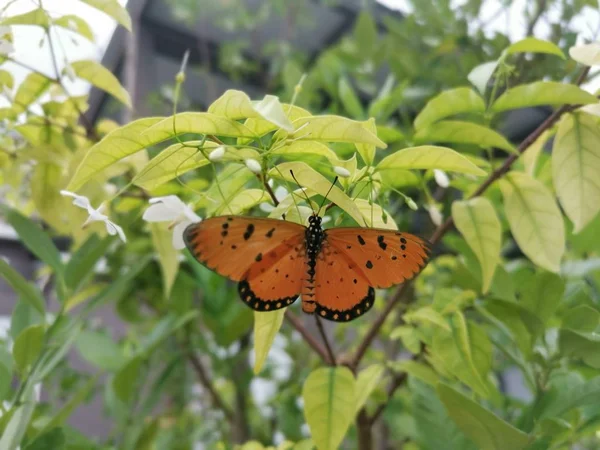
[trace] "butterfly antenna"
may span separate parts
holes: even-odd
[[[329,189],[324,197],[322,202],[317,213],[317,215],[319,215],[322,208],[327,200],[327,198],[331,191],[334,186],[338,180],[339,177],[337,175],[334,179],[334,180]]]
[[[312,209],[312,205],[310,200],[307,194],[304,189],[305,188],[302,188],[300,184],[296,178],[292,170],[290,170],[290,173],[292,177],[304,195],[307,201],[307,203],[313,212],[314,215],[314,210]]]

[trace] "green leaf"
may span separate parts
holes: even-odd
[[[200,150],[191,146],[199,146],[202,141],[190,141],[188,142],[174,144],[163,150],[145,165],[133,179],[132,183],[147,190],[152,190],[161,185],[191,170],[207,165],[210,161],[206,159]],[[205,142],[204,147],[208,153],[218,145],[211,142]]]
[[[277,129],[277,125],[261,117],[251,117],[246,120],[244,124],[246,128],[252,131],[255,136],[262,136]],[[296,106],[286,104],[282,104],[283,109],[289,120],[293,122],[295,120],[302,117],[312,117],[309,111]],[[239,144],[247,143],[249,139],[240,138],[237,143]]]
[[[36,25],[41,27],[47,30],[50,25],[50,21],[48,16],[46,12],[42,8],[38,8],[22,14],[6,18],[0,21],[0,25]]]
[[[11,91],[14,85],[14,79],[12,74],[8,71],[4,70],[0,70],[0,89],[4,88],[6,86]]]
[[[356,144],[369,144],[381,148],[385,148],[388,146],[382,141],[371,131],[369,121],[361,122],[352,120],[344,117],[332,115],[324,115],[322,116],[316,116],[302,117],[293,121],[295,131],[287,135],[287,139],[304,140],[311,140],[327,142],[342,142]],[[274,136],[284,133],[281,131]]]
[[[107,134],[103,139],[88,150],[66,189],[72,191],[76,191],[88,181],[108,167],[121,160],[137,152],[169,138],[170,130],[158,130],[152,133],[141,133],[164,119],[162,118],[154,117],[136,120]]]
[[[61,209],[64,199],[60,194],[60,189],[63,185],[63,168],[54,161],[49,163],[38,161],[34,169],[31,178],[31,196],[35,206],[41,218],[58,231],[71,231],[64,227],[63,219],[57,211]],[[56,155],[50,155],[50,158],[56,158]]]
[[[358,47],[360,53],[367,57],[372,53],[377,43],[378,37],[377,25],[375,23],[373,16],[365,10],[363,10],[355,21],[353,32],[356,44]]]
[[[273,178],[282,179],[286,180],[291,183],[295,183],[290,171],[293,171],[295,177],[300,185],[325,197],[329,191],[328,199],[350,215],[360,225],[365,223],[362,215],[350,197],[347,196],[342,190],[335,186],[332,187],[332,183],[305,163],[301,162],[289,162],[280,164],[270,170],[269,176]]]
[[[167,228],[167,224],[159,223],[149,223],[153,244],[158,256],[158,260],[161,268],[164,297],[168,299],[179,268],[179,262],[178,257],[179,253],[174,247],[172,241],[172,236],[173,232]]]
[[[117,78],[106,68],[98,62],[91,60],[76,61],[71,63],[72,68],[78,77],[88,81],[96,87],[107,92],[129,108],[132,108],[130,96],[126,89],[122,86]]]
[[[564,372],[552,377],[545,395],[540,400],[540,404],[537,409],[537,420],[550,417],[560,417],[572,409],[588,405],[596,405],[600,403],[600,377],[595,377],[584,381],[580,374],[573,372]]]
[[[507,54],[522,53],[539,53],[554,54],[566,60],[566,57],[559,47],[549,41],[538,39],[534,37],[528,37],[512,44],[503,51]]]
[[[358,152],[363,160],[367,165],[372,165],[375,157],[376,149],[376,145],[366,144],[355,144]],[[374,134],[377,135],[377,127],[375,123],[375,119],[371,118],[364,122],[366,128]]]
[[[500,183],[504,199],[506,213],[513,236],[520,248],[531,261],[543,268],[552,272],[558,272],[560,262],[565,249],[565,234],[563,218],[559,209],[550,191],[540,182],[523,173],[513,172],[506,175],[505,180]]]
[[[571,329],[578,332],[592,332],[597,328],[600,321],[600,312],[593,308],[587,305],[579,305],[570,309],[565,312],[562,321],[562,327],[565,328]]]
[[[371,394],[379,384],[384,373],[385,367],[381,364],[374,364],[360,371],[357,376],[355,389],[356,397],[356,403],[355,414],[357,414],[363,407]]]
[[[4,259],[0,258],[0,275],[5,279],[15,292],[19,295],[19,299],[35,309],[42,314],[45,314],[45,301],[38,289],[28,282],[5,261]]]
[[[549,81],[540,81],[529,84],[520,85],[508,90],[495,100],[490,109],[495,112],[535,106],[546,105],[583,104],[598,103],[597,98],[575,85]]]
[[[44,338],[45,329],[44,325],[34,325],[23,330],[15,340],[13,350],[13,356],[15,363],[15,365],[21,374],[25,374],[28,368],[38,357],[42,349]]]
[[[0,449],[5,450],[17,450],[19,447],[29,425],[33,413],[35,409],[36,404],[33,399],[29,399],[18,406],[17,406],[13,413],[0,438]]]
[[[565,282],[557,275],[553,273],[544,271],[536,275],[529,288],[525,289],[520,301],[523,306],[527,308],[539,318],[545,325],[551,319],[560,304],[565,288]]]
[[[36,438],[23,449],[26,450],[62,450],[66,443],[66,439],[64,431],[60,428],[53,428],[36,436]]]
[[[558,345],[561,356],[573,360],[581,359],[586,364],[596,369],[600,369],[600,334],[593,332],[585,332],[577,330],[562,328],[559,334]]]
[[[526,173],[533,177],[535,175],[537,163],[539,156],[543,151],[544,147],[551,135],[551,131],[546,129],[527,149],[527,151],[522,154],[522,158]]]
[[[13,340],[26,328],[32,325],[43,324],[45,319],[44,314],[25,301],[18,301],[14,306],[11,317],[11,321],[9,335]]]
[[[517,450],[525,448],[530,442],[529,436],[465,396],[446,384],[440,383],[437,388],[438,394],[450,416],[464,433],[475,442],[480,450]]]
[[[472,69],[469,73],[467,77],[470,82],[477,88],[481,95],[484,95],[489,81],[496,69],[498,65],[498,60],[494,60],[480,64]]]
[[[136,389],[140,374],[143,358],[138,356],[133,358],[124,365],[115,375],[112,381],[112,388],[116,395],[122,402],[127,403],[131,400]]]
[[[264,189],[245,189],[239,192],[224,204],[218,205],[214,212],[216,214],[238,214],[262,203],[270,200],[270,197]]]
[[[474,144],[484,148],[500,148],[512,153],[516,152],[515,147],[501,135],[495,131],[485,126],[463,121],[439,121],[432,125],[419,129],[414,136],[415,141],[426,141],[444,143],[455,143]]]
[[[392,340],[401,339],[404,347],[409,351],[414,354],[418,354],[421,349],[421,343],[419,335],[418,330],[411,326],[406,326],[398,326],[393,329],[389,335],[389,339]]]
[[[418,169],[437,169],[482,176],[487,174],[466,158],[450,148],[437,146],[426,145],[424,146],[410,147],[396,152],[382,159],[377,166],[377,170]]]
[[[356,401],[356,383],[351,371],[345,367],[337,367],[333,368],[321,368],[314,371],[308,376],[303,386],[302,395],[304,402],[304,414],[310,429],[314,443],[319,450],[335,450],[340,445],[354,417]]]
[[[11,387],[13,378],[13,368],[14,364],[10,353],[3,347],[5,346],[0,346],[0,401],[6,400],[9,393],[12,395],[12,391]]]
[[[237,90],[229,89],[209,106],[207,113],[225,117],[231,119],[236,120],[253,117],[261,117],[255,110],[250,99],[244,92]]]
[[[99,332],[86,330],[80,333],[77,338],[75,344],[82,358],[89,363],[100,369],[110,371],[115,371],[121,367],[125,361],[125,357],[122,349],[116,342],[107,335]]]
[[[254,312],[254,349],[255,353],[254,374],[257,375],[261,371],[275,337],[277,334],[282,324],[286,308],[270,312]]]
[[[466,86],[445,91],[430,100],[416,118],[414,122],[415,129],[419,130],[441,119],[446,117],[464,113],[483,113],[485,110],[485,104],[482,98],[474,91]]]
[[[561,205],[569,218],[574,224],[574,233],[581,231],[600,211],[600,185],[597,176],[600,171],[600,131],[596,117],[585,114],[567,114],[560,122],[553,146],[552,155],[553,182]]]
[[[462,201],[456,201],[452,203],[452,216],[456,226],[479,260],[482,274],[482,290],[485,294],[489,288],[497,265],[500,259],[500,255],[502,231],[500,221],[491,202],[482,196],[468,200]]]
[[[331,161],[337,161],[337,154],[326,145],[322,143],[314,141],[292,141],[285,145],[276,147],[269,151],[269,154],[274,155],[278,155],[294,159],[301,158],[308,155],[315,155],[324,157]]]
[[[364,112],[361,103],[352,86],[345,76],[339,77],[338,88],[338,94],[341,102],[344,108],[349,114],[351,116],[358,119],[364,117]]]
[[[45,76],[36,72],[29,74],[19,86],[15,95],[13,108],[15,116],[24,111],[38,99],[52,84],[52,80]]]
[[[43,262],[47,264],[55,271],[58,276],[62,275],[64,268],[60,258],[60,253],[48,235],[36,224],[30,219],[24,216],[15,210],[7,209],[5,217],[8,223],[15,229],[24,245]]]
[[[77,250],[73,251],[72,255],[65,268],[64,274],[64,278],[66,286],[74,291],[81,286],[83,281],[93,276],[93,271],[95,266],[102,256],[104,256],[109,246],[113,240],[110,236],[103,239],[99,238],[97,234],[92,234]]]
[[[404,319],[407,323],[411,324],[415,322],[419,323],[429,323],[440,327],[450,332],[450,327],[447,322],[445,318],[436,310],[429,306],[425,306],[409,312],[404,315]]]
[[[80,0],[83,2],[103,12],[114,19],[126,29],[131,32],[132,30],[131,19],[126,9],[122,6],[121,6],[117,0]]]
[[[431,367],[419,362],[411,360],[403,360],[399,361],[394,361],[389,364],[394,371],[399,372],[404,372],[411,376],[433,386],[435,386],[439,381],[439,376]]]
[[[53,411],[53,418],[45,425],[44,430],[50,430],[56,427],[63,425],[79,405],[89,397],[95,386],[98,380],[98,374],[97,376],[92,377],[75,391],[70,393],[68,401],[62,405],[62,407],[57,411]]]
[[[95,41],[93,32],[91,30],[88,23],[80,17],[76,15],[65,15],[53,20],[53,24],[69,30],[78,34],[93,42]]]

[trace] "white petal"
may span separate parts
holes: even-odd
[[[489,80],[495,71],[499,61],[492,61],[481,64],[477,66],[469,73],[467,77],[470,82],[475,86],[480,93],[484,94]]]
[[[185,248],[185,243],[183,239],[183,234],[185,230],[192,222],[190,221],[182,221],[177,224],[173,227],[172,244],[175,249],[180,250]]]
[[[447,175],[444,171],[438,169],[434,169],[434,178],[436,182],[439,186],[443,188],[447,188],[449,186],[450,182],[450,181]]]
[[[87,209],[91,207],[90,201],[87,197],[75,194],[75,193],[65,190],[61,190],[60,193],[63,196],[71,197],[74,198],[73,204],[84,209]]]
[[[254,104],[252,108],[266,120],[289,132],[294,132],[294,127],[285,113],[282,105],[277,97],[272,95],[266,95],[263,100]]]
[[[351,174],[350,171],[343,167],[339,166],[334,166],[334,172],[340,177],[345,178],[350,177]]]
[[[192,210],[190,205],[186,205],[183,216],[191,223],[196,223],[202,221],[202,218],[199,216]]]
[[[427,211],[428,210],[430,217],[432,221],[436,226],[440,226],[441,225],[443,220],[443,216],[441,212],[435,204],[431,204],[426,207]]]
[[[274,206],[268,203],[261,203],[260,202],[259,207],[263,212],[269,213],[272,212],[275,208]]]
[[[245,164],[247,168],[251,171],[256,174],[261,174],[262,170],[260,163],[254,159],[249,158],[245,160]]]
[[[283,186],[279,186],[275,189],[274,193],[277,200],[280,201],[284,199],[289,194],[288,190],[284,187]]]
[[[110,220],[107,219],[103,222],[105,222],[106,228],[109,235],[113,236],[117,234],[122,241],[126,243],[126,238],[124,233],[121,227],[110,221]]]
[[[174,221],[180,217],[185,213],[186,205],[175,195],[168,196],[149,199],[151,206],[143,213],[143,220],[150,222]]]
[[[571,58],[580,63],[589,66],[600,65],[600,42],[593,42],[595,43],[586,44],[573,47],[569,48],[569,54]]]
[[[600,102],[596,104],[586,105],[578,109],[581,111],[583,111],[589,114],[600,117]]]
[[[10,27],[6,26],[0,26],[0,54],[7,55],[14,52],[13,39],[12,33]]]
[[[215,162],[220,161],[223,157],[225,153],[225,146],[220,146],[215,149],[215,150],[211,151],[208,157],[209,161]]]

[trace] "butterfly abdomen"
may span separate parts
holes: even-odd
[[[302,309],[305,313],[312,314],[316,309],[315,286],[316,265],[318,256],[321,250],[322,244],[325,237],[325,233],[321,227],[321,218],[315,215],[309,218],[309,226],[306,230],[305,235],[306,259],[305,267],[306,277],[302,290]]]

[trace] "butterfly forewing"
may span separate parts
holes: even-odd
[[[411,234],[390,230],[359,228],[334,228],[326,231],[328,244],[341,253],[356,266],[356,271],[361,273],[371,286],[375,288],[386,288],[410,279],[424,267],[428,258],[428,244],[420,238]]]

